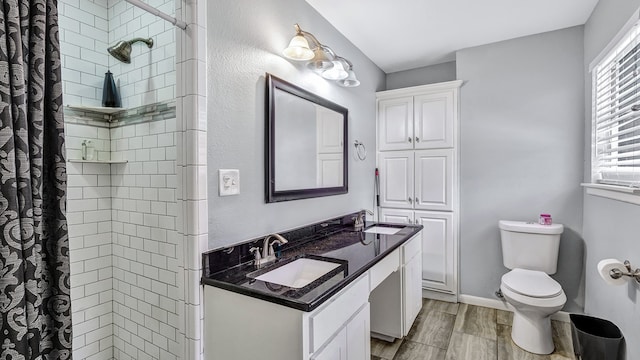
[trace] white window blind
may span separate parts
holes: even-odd
[[[592,170],[593,180],[599,183],[640,187],[640,29],[637,23],[631,29],[595,67],[593,73],[593,119]]]

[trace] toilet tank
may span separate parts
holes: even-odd
[[[548,274],[556,274],[560,239],[563,229],[563,224],[543,225],[531,222],[511,221],[500,220],[499,225],[501,238],[503,262],[504,266],[510,269],[518,268],[542,271]]]

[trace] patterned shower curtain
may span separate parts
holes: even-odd
[[[66,219],[66,173],[64,143],[61,71],[56,0],[3,0],[0,15],[0,283],[0,359],[71,359],[71,322],[68,237]]]

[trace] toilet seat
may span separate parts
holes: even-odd
[[[545,273],[540,271],[521,269],[517,268],[502,276],[502,285],[513,292],[523,296],[542,299],[556,297],[563,293],[562,286]]]

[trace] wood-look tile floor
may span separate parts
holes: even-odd
[[[391,343],[371,338],[372,360],[565,360],[575,360],[571,340],[570,323],[552,321],[553,335],[555,350],[551,355],[537,355],[526,352],[513,343],[510,336],[513,314],[510,312],[464,304],[456,304],[427,299],[424,299],[422,309],[406,338]]]

